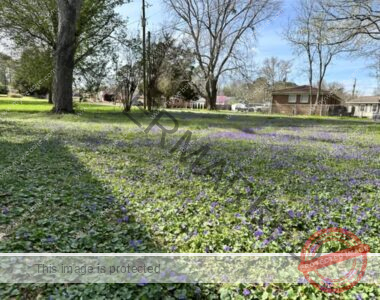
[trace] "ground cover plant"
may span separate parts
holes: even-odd
[[[299,252],[309,236],[321,228],[341,227],[353,232],[375,252],[379,253],[380,213],[380,125],[368,120],[347,118],[291,117],[220,112],[169,111],[179,124],[178,132],[166,135],[164,147],[160,147],[162,132],[157,125],[145,133],[115,106],[77,104],[78,115],[57,116],[49,113],[50,106],[43,101],[30,98],[22,100],[1,97],[0,102],[0,252],[189,252],[202,253],[225,252]],[[119,285],[108,284],[90,285],[0,285],[0,298],[5,299],[110,299],[152,299],[160,297],[170,299],[283,299],[323,299],[327,296],[307,284],[301,276],[299,285],[272,284],[258,285],[167,285],[163,284]],[[170,151],[188,130],[192,132],[189,153],[207,145],[211,148],[201,161],[205,166],[223,159],[227,162],[221,177],[217,169],[209,175],[191,171],[192,157],[181,162],[179,151]],[[347,299],[377,299],[380,295],[379,286],[360,284],[342,296]],[[130,113],[146,129],[155,117],[136,110]],[[164,117],[159,121],[170,129],[173,123],[171,118]]]

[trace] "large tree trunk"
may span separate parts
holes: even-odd
[[[213,79],[212,79],[208,81],[206,85],[207,93],[207,108],[210,110],[215,110],[217,109],[216,105],[217,95],[217,80]]]
[[[76,49],[76,26],[83,0],[57,0],[59,20],[57,47],[55,55],[55,74],[53,99],[54,105],[53,111],[57,113],[73,113],[73,92],[72,88],[73,82],[74,58]]]

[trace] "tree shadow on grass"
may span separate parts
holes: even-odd
[[[128,201],[115,197],[108,187],[104,184],[78,160],[60,140],[52,135],[42,134],[30,129],[17,127],[11,122],[0,122],[3,129],[8,129],[12,136],[0,137],[0,147],[1,151],[0,164],[0,252],[7,253],[25,252],[82,253],[91,252],[100,253],[161,252],[150,238],[145,226],[128,214]],[[2,299],[12,299],[17,296],[23,299],[34,299],[41,297],[52,299],[73,298],[101,299],[111,298],[156,299],[163,295],[173,297],[176,292],[187,290],[184,295],[194,295],[195,285],[173,284],[152,284],[146,285],[128,284],[5,284],[0,284],[0,294]]]
[[[1,201],[2,212],[0,219],[1,230],[3,237],[0,243],[0,251],[5,252],[138,252],[141,244],[151,244],[142,224],[135,227],[133,217],[128,215],[122,206],[128,206],[120,199],[116,199],[107,187],[97,180],[59,140],[49,135],[42,135],[30,142],[0,142],[0,147],[2,151],[0,183],[2,196]],[[153,245],[144,245],[147,251],[156,250]],[[17,136],[21,137],[19,128]],[[140,243],[130,243],[136,240]]]

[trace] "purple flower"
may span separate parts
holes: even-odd
[[[186,282],[187,278],[187,275],[179,275],[177,278],[178,282]]]
[[[215,208],[218,204],[218,202],[212,202],[211,205],[212,208]]]
[[[124,207],[126,206],[121,206],[121,208],[120,208],[123,213],[124,213],[128,210]]]
[[[288,213],[289,215],[292,219],[296,216],[295,215],[293,210],[289,210]]]
[[[128,222],[129,221],[129,217],[128,216],[124,216],[122,220],[125,222]]]
[[[48,243],[54,243],[55,241],[56,240],[52,237],[50,236],[49,235],[45,241]]]
[[[278,234],[281,234],[283,232],[282,227],[278,227],[277,230]]]
[[[142,276],[139,282],[139,285],[142,286],[143,286],[147,284],[148,284],[148,279],[147,278],[143,276],[143,278]]]
[[[308,283],[305,278],[306,277],[299,277],[298,280],[298,284],[304,284]]]
[[[333,285],[332,281],[328,278],[325,278],[324,281],[327,286],[332,286]]]
[[[269,242],[269,240],[267,239],[265,239],[262,244],[262,247],[267,245]]]
[[[254,234],[256,238],[258,238],[263,235],[263,233],[260,229],[258,230],[254,233]]]
[[[2,211],[3,214],[6,215],[9,213],[9,209],[5,207]]]
[[[357,294],[356,296],[356,300],[363,300],[363,297],[362,299],[361,294]]]
[[[249,296],[251,294],[250,290],[249,290],[245,288],[244,287],[243,294],[245,296]]]
[[[138,246],[142,244],[142,240],[131,240],[129,243],[131,247],[132,247],[136,249],[137,249]]]
[[[316,213],[314,210],[310,212],[308,216],[310,217],[308,218],[311,218],[315,216],[316,214]]]
[[[171,251],[173,252],[178,248],[176,246],[171,246]]]
[[[232,249],[232,247],[228,246],[224,245],[226,246],[223,246],[223,250],[226,251],[231,251]]]
[[[116,198],[112,195],[108,196],[106,198],[109,203],[112,203],[115,199]]]
[[[210,250],[209,246],[206,246],[205,248],[205,252],[208,253],[210,252]]]

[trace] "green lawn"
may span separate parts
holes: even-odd
[[[380,252],[380,125],[365,119],[273,116],[227,112],[169,111],[179,124],[178,132],[166,135],[165,148],[160,147],[162,132],[157,126],[146,134],[114,105],[76,104],[77,115],[53,115],[48,100],[0,98],[0,252],[281,252],[299,252],[309,236],[320,228],[343,227],[359,236],[361,240],[371,246],[371,252]],[[122,298],[126,299],[167,297],[167,299],[218,299],[221,292],[227,295],[225,299],[259,299],[266,295],[278,299],[323,299],[324,294],[307,285],[233,285],[229,286],[209,285],[145,285],[0,285],[0,298],[57,299],[92,299]],[[206,176],[190,170],[192,158],[181,162],[177,154],[169,152],[188,129],[192,134],[189,153],[209,144],[210,150],[201,160],[202,167],[223,160],[227,162],[220,179],[216,169]],[[344,294],[347,300],[360,295],[366,300],[380,297],[379,287],[361,284]],[[155,117],[146,115],[136,109],[131,114],[145,130]],[[265,215],[262,226],[260,213],[251,207],[253,199],[260,199],[270,213]],[[173,128],[173,120],[167,116],[159,121],[168,128]],[[251,291],[249,296],[242,296],[243,287]]]

